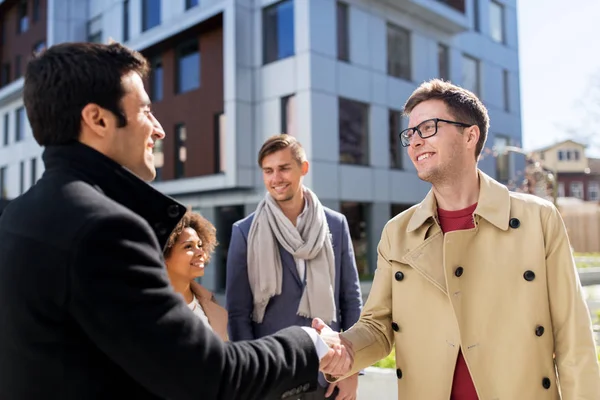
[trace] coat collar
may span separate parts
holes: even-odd
[[[94,149],[79,142],[73,142],[65,145],[47,146],[42,155],[46,170],[45,174],[50,175],[57,172],[67,170],[69,174],[87,182],[100,192],[139,215],[147,221],[156,233],[161,249],[164,248],[170,234],[187,209],[175,200],[161,193],[119,164]]]
[[[500,229],[507,230],[510,216],[510,195],[508,189],[478,169],[480,188],[478,203],[474,215],[481,217]],[[411,232],[416,230],[421,227],[424,223],[435,219],[437,215],[437,204],[433,190],[430,190],[424,200],[418,205],[409,222],[407,228],[407,232]]]

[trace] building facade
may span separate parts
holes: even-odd
[[[9,65],[0,86],[0,188],[4,197],[13,198],[26,190],[43,172],[39,148],[32,137],[21,102],[22,78],[17,73],[31,52],[64,41],[119,41],[146,54],[154,69],[146,84],[156,113],[168,136],[155,150],[159,177],[154,186],[204,214],[217,225],[220,245],[203,281],[211,289],[221,291],[225,282],[224,265],[232,223],[252,212],[265,193],[256,160],[259,146],[269,136],[283,132],[297,136],[306,149],[311,167],[305,181],[328,207],[342,211],[348,218],[361,276],[368,278],[376,266],[376,247],[383,227],[390,217],[420,201],[430,188],[418,179],[397,134],[407,123],[401,116],[402,104],[422,81],[437,77],[448,79],[477,93],[487,106],[493,123],[481,169],[503,181],[509,181],[523,166],[511,155],[492,157],[495,145],[521,145],[521,135],[516,0],[83,0],[0,0],[0,66]]]
[[[600,201],[600,159],[592,158],[586,156],[586,145],[572,140],[566,140],[538,150],[533,152],[533,158],[537,160],[544,165],[544,167],[554,172],[557,178],[557,197],[571,197],[586,201],[596,202]]]

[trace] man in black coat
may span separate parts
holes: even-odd
[[[342,367],[345,349],[334,343],[334,351],[326,348],[327,336],[318,337],[314,330],[294,327],[257,341],[226,344],[202,324],[170,286],[161,250],[186,208],[145,183],[155,178],[152,148],[165,134],[150,110],[150,102],[142,83],[149,69],[144,57],[118,44],[71,43],[53,46],[27,64],[23,99],[36,141],[44,147],[45,174],[33,188],[10,203],[0,219],[0,399],[98,399],[117,398],[140,399],[264,399],[289,397],[315,388],[319,363]]]

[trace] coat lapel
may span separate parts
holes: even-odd
[[[435,286],[443,292],[447,294],[447,288],[444,267],[443,251],[444,239],[443,233],[436,223],[431,228],[430,235],[422,244],[406,253],[401,261],[409,265],[418,272]],[[421,229],[428,230],[430,227],[423,226]]]

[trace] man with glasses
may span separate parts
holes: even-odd
[[[409,118],[409,128],[399,133],[420,179],[432,183],[432,189],[421,203],[394,217],[385,227],[378,248],[378,264],[369,298],[357,324],[339,336],[354,354],[353,365],[344,378],[388,355],[395,343],[399,399],[597,399],[600,394],[600,374],[589,312],[584,299],[563,221],[553,204],[535,196],[512,192],[477,168],[478,159],[485,142],[489,125],[487,109],[473,93],[444,81],[432,80],[418,87],[405,104],[404,112]],[[312,325],[319,330],[326,325],[316,319]]]

